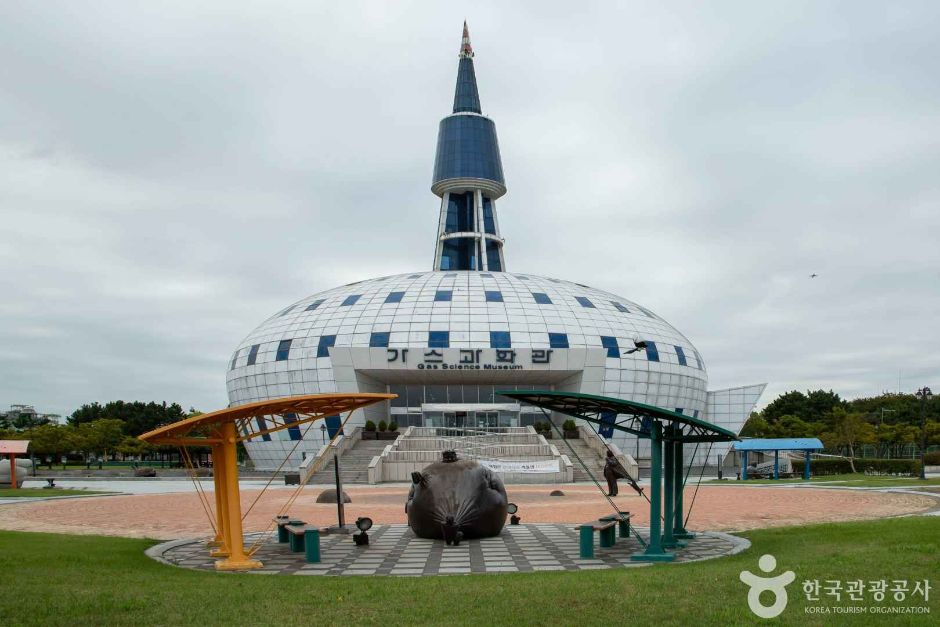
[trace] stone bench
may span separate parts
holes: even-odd
[[[320,528],[314,525],[298,524],[288,524],[283,526],[285,531],[289,537],[289,544],[291,552],[305,552],[305,557],[307,563],[318,563],[321,561],[320,556]]]
[[[614,545],[616,536],[615,528],[616,524],[616,520],[603,520],[600,519],[584,523],[579,526],[580,535],[579,552],[582,559],[590,559],[594,558],[594,531],[600,531],[600,546],[606,548]]]

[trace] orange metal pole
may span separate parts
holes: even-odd
[[[229,556],[215,564],[217,570],[244,570],[260,568],[263,563],[251,559],[245,554],[244,547],[241,510],[238,477],[236,444],[238,437],[234,423],[229,420],[221,425],[223,440],[222,447],[224,451],[224,473],[222,479],[222,483],[224,487],[226,504],[224,509],[226,516],[224,524],[228,541]]]
[[[220,445],[212,446],[214,490],[216,509],[216,537],[208,543],[210,547],[216,547],[209,554],[215,557],[229,557],[225,527],[226,521],[225,510],[226,506],[224,476],[224,448]]]
[[[15,454],[11,453],[9,457],[10,466],[11,486],[12,489],[17,489],[16,471]]]

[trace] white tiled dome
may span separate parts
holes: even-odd
[[[290,395],[337,391],[328,349],[322,338],[332,338],[333,346],[369,347],[374,346],[428,348],[430,333],[446,332],[450,348],[493,348],[491,332],[506,333],[512,348],[566,348],[558,344],[564,335],[568,348],[611,348],[605,370],[602,393],[696,413],[705,408],[707,377],[701,356],[688,339],[654,313],[630,300],[576,283],[526,274],[466,271],[452,272],[435,271],[383,277],[354,283],[307,297],[273,315],[243,339],[231,361],[227,381],[230,403],[237,404]],[[653,350],[622,355],[638,339],[650,342]]]

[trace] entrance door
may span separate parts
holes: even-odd
[[[478,428],[487,429],[493,429],[499,426],[499,412],[495,411],[476,411],[476,423]]]

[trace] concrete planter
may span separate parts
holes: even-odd
[[[363,430],[361,434],[361,440],[377,440],[377,431],[367,431]]]
[[[388,431],[382,432],[381,431],[376,433],[377,437],[376,439],[381,440],[395,440],[401,434],[397,431],[391,432]]]
[[[577,439],[581,436],[579,436],[579,432],[576,428],[575,430],[565,430],[564,433],[564,438],[567,439]]]

